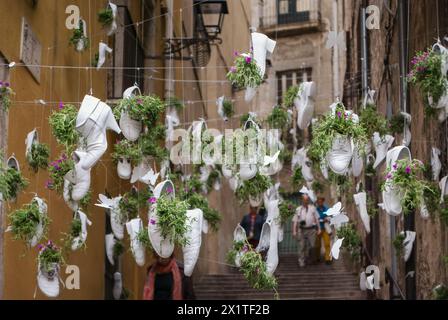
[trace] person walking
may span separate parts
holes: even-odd
[[[257,247],[260,239],[261,233],[262,228],[265,221],[265,217],[257,213],[259,208],[251,206],[249,214],[245,215],[242,220],[240,224],[246,232],[247,240],[251,245],[254,250]]]
[[[315,245],[316,239],[316,235],[321,235],[321,230],[319,220],[319,215],[314,205],[310,203],[310,199],[308,195],[302,195],[302,205],[296,209],[296,212],[293,218],[293,237],[297,238],[298,242],[298,261],[300,267],[305,267],[307,261],[313,260],[310,256]]]
[[[328,208],[325,204],[325,198],[320,196],[317,200],[317,204],[316,209],[319,215],[319,220],[321,232],[316,238],[316,242],[315,246],[316,250],[316,256],[319,262],[320,261],[321,253],[322,242],[324,243],[325,255],[325,264],[331,264],[331,230],[329,227],[329,218],[326,214]],[[327,223],[327,228],[325,227]]]

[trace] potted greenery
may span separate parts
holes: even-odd
[[[258,207],[261,203],[263,193],[271,187],[272,183],[270,178],[259,173],[257,173],[252,179],[244,181],[241,184],[236,190],[236,196],[242,204],[245,200],[250,202],[252,206]]]
[[[283,103],[284,107],[288,108],[288,109],[293,107],[296,105],[297,109],[298,108],[297,103],[297,96],[299,95],[300,91],[300,86],[294,85],[290,87],[289,87],[287,91],[284,93],[283,98]]]
[[[79,22],[78,28],[74,29],[73,32],[72,36],[69,41],[70,44],[74,46],[76,51],[81,52],[88,48],[90,42],[88,36],[87,38],[86,22],[82,19],[80,19]]]
[[[48,244],[39,245],[38,263],[38,274],[37,278],[39,289],[47,296],[53,298],[59,296],[59,275],[60,265],[64,262],[62,254],[61,249],[57,246],[50,240],[46,243]]]
[[[166,109],[166,104],[158,97],[154,95],[149,95],[145,96],[141,95],[132,96],[122,100],[119,105],[114,111],[114,112],[117,117],[117,112],[120,116],[125,111],[133,121],[140,121],[150,128],[154,126],[160,119],[163,113]]]
[[[117,167],[118,176],[122,179],[126,180],[130,178],[132,173],[131,166],[136,166],[140,163],[142,159],[142,155],[138,144],[125,139],[117,142],[114,147],[114,151],[112,155],[113,160]]]
[[[46,187],[51,190],[54,190],[61,194],[64,189],[64,178],[68,172],[74,169],[74,163],[73,159],[68,157],[63,153],[60,158],[50,163],[49,168],[50,179],[51,180],[47,181]]]
[[[405,237],[406,239],[405,233],[398,233],[392,243],[395,249],[395,254],[396,252],[397,257],[401,257],[403,254],[404,245]]]
[[[313,137],[308,153],[311,159],[320,164],[325,158],[334,173],[341,175],[346,173],[353,157],[354,150],[351,143],[361,154],[364,153],[368,138],[365,128],[359,122],[358,116],[350,111],[346,111],[343,103],[337,103],[332,106],[332,111],[327,114],[317,123],[313,129]]]
[[[401,113],[393,116],[389,121],[389,129],[392,135],[393,134],[403,134],[404,130],[405,120],[406,122],[405,116]]]
[[[360,252],[361,238],[357,232],[353,224],[346,224],[342,226],[337,230],[337,238],[340,239],[344,238],[341,248],[347,251],[355,262],[360,256]]]
[[[37,197],[35,197],[29,204],[25,204],[21,209],[17,209],[9,215],[10,224],[7,230],[12,232],[14,240],[21,240],[27,243],[30,247],[34,247],[46,232],[50,221],[47,215],[47,206],[43,200]]]
[[[365,128],[368,137],[372,137],[376,131],[381,137],[383,137],[388,134],[389,134],[389,130],[387,121],[385,117],[377,111],[376,106],[368,104],[366,107],[361,110],[359,117],[359,122],[362,127]]]
[[[148,228],[146,227],[144,227],[140,229],[140,230],[137,234],[137,240],[142,244],[144,248],[146,248],[148,252],[152,252],[152,246],[149,237],[148,232]]]
[[[31,152],[27,154],[27,159],[28,163],[32,169],[36,172],[37,172],[39,168],[45,169],[48,167],[48,163],[50,154],[50,151],[48,145],[43,143],[34,143],[31,147]]]
[[[76,129],[76,120],[78,112],[75,106],[71,105],[63,105],[61,104],[58,111],[53,111],[49,118],[49,123],[53,133],[58,143],[63,145],[66,149],[67,153],[73,152],[79,141],[80,136]]]
[[[16,169],[11,167],[7,168],[0,166],[0,193],[4,201],[10,201],[14,200],[21,191],[27,187],[28,181],[22,176],[21,172]],[[2,162],[2,157],[0,157],[0,161]]]
[[[235,113],[234,106],[231,100],[227,99],[224,99],[223,103],[223,113],[224,117],[228,119],[232,117]]]
[[[209,203],[207,198],[202,195],[198,193],[193,193],[189,194],[185,194],[181,197],[188,203],[188,210],[200,209],[202,210],[204,218],[213,231],[217,231],[219,228],[219,223],[221,222],[222,218],[220,214],[217,210],[210,207]]]
[[[284,200],[280,202],[279,207],[279,214],[280,224],[286,224],[294,215],[296,211],[296,206],[293,202]]]
[[[287,110],[280,106],[275,106],[272,110],[272,111],[266,119],[268,124],[271,129],[277,129],[282,131],[286,129],[289,125],[291,121],[291,117]]]
[[[116,31],[117,27],[116,19],[117,11],[117,7],[114,3],[109,2],[106,8],[101,10],[98,14],[98,19],[99,23],[101,23],[103,27],[107,29],[107,35],[110,36]]]
[[[208,190],[211,190],[212,188],[217,191],[219,191],[221,186],[221,171],[217,168],[213,168],[209,175],[208,176],[206,183]]]
[[[394,190],[399,198],[402,209],[405,214],[408,214],[417,208],[421,208],[424,203],[424,197],[425,191],[432,191],[427,182],[419,177],[422,176],[424,166],[422,162],[418,160],[402,159],[404,160],[398,160],[392,167],[388,167],[385,176],[385,181],[382,187],[382,191],[384,192],[388,190]]]
[[[138,142],[142,155],[154,158],[157,161],[161,162],[168,159],[169,155],[168,150],[162,146],[161,142],[165,135],[165,128],[163,125],[159,125],[150,130],[141,136]]]
[[[0,81],[0,102],[2,105],[3,109],[5,112],[8,111],[11,104],[11,96],[14,95],[14,92],[10,86],[11,85],[7,82]]]
[[[303,185],[305,181],[302,172],[302,168],[298,166],[294,169],[292,176],[291,177],[291,183],[294,188],[299,188]]]
[[[241,54],[235,53],[235,59],[234,64],[231,68],[227,75],[227,79],[232,83],[232,85],[239,89],[246,89],[244,88],[254,89],[258,87],[262,82],[263,80],[260,69],[250,54],[245,53]]]

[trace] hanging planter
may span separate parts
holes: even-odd
[[[143,128],[143,124],[141,120],[137,119],[132,119],[129,115],[129,108],[132,107],[132,103],[127,99],[131,99],[137,95],[138,96],[142,96],[140,90],[138,86],[134,86],[125,90],[123,94],[123,99],[120,103],[118,107],[114,109],[114,113],[117,120],[119,120],[120,127],[125,138],[130,141],[135,141],[138,139]],[[140,98],[137,102],[143,102]]]
[[[19,193],[27,187],[29,183],[22,175],[16,158],[13,156],[8,159],[6,169],[3,165],[3,158],[0,152],[0,199],[7,201],[15,201]]]
[[[195,266],[199,257],[200,249],[202,241],[202,232],[204,223],[203,219],[204,219],[202,210],[196,208],[196,209],[186,211],[186,227],[185,236],[186,240],[183,245],[182,248],[183,251],[184,271],[185,276],[190,277],[192,274]]]
[[[231,118],[232,118],[235,113],[234,107],[232,101],[227,99],[223,96],[222,96],[217,99],[216,104],[218,108],[218,113],[221,118],[225,121],[227,121]]]
[[[39,245],[38,264],[38,268],[37,281],[39,289],[48,297],[53,298],[59,296],[59,276],[60,266],[63,262],[62,252],[59,248],[50,241],[44,245]]]
[[[256,207],[260,206],[263,200],[262,196],[264,192],[268,190],[271,186],[272,182],[270,178],[259,173],[257,173],[252,179],[244,181],[241,184],[235,191],[236,196],[241,203],[248,201]]]
[[[295,105],[297,110],[297,124],[300,130],[305,130],[309,126],[313,117],[314,113],[314,109],[315,98],[317,93],[316,84],[313,82],[303,82],[300,87],[300,90],[297,97],[295,101]]]
[[[75,106],[71,105],[65,105],[61,104],[59,107],[59,110],[52,112],[49,118],[49,122],[52,132],[55,137],[57,142],[63,145],[68,153],[72,152],[76,147],[79,141],[80,136],[76,129],[76,120],[78,112]]]
[[[109,210],[110,220],[111,227],[113,234],[117,239],[122,240],[124,236],[124,225],[127,220],[128,216],[132,212],[134,217],[138,212],[138,208],[139,204],[135,197],[131,197],[132,191],[124,195],[124,197],[119,196],[111,199],[102,194],[99,194],[99,203],[95,204],[96,206],[104,208]]]
[[[144,228],[142,221],[139,217],[126,223],[126,228],[130,238],[131,251],[138,266],[144,266],[145,262],[145,248],[151,247],[148,235],[147,229]]]
[[[284,93],[283,98],[283,106],[288,109],[289,109],[293,107],[299,108],[299,101],[298,96],[301,90],[300,86],[295,85],[290,87],[289,87],[287,91]]]
[[[285,224],[289,222],[292,218],[294,215],[296,211],[296,206],[293,202],[285,200],[284,200],[280,202],[279,207],[279,224]]]
[[[116,16],[117,18],[117,5],[113,4],[114,3],[109,2],[106,9],[101,10],[98,14],[98,20],[107,31],[107,35],[110,36],[114,34],[117,29]]]
[[[69,41],[70,44],[74,46],[76,51],[81,52],[88,48],[90,43],[90,41],[88,37],[87,36],[87,25],[85,20],[81,19],[79,21],[78,28],[77,28],[73,30],[73,34]]]
[[[189,194],[185,194],[181,197],[188,203],[188,209],[191,210],[195,209],[199,209],[203,212],[203,216],[206,221],[208,226],[215,232],[219,230],[219,225],[222,219],[221,215],[217,210],[210,207],[208,199],[202,195],[198,193],[193,193]]]
[[[0,103],[2,106],[4,111],[6,112],[9,110],[11,103],[11,97],[15,94],[11,87],[10,88],[10,84],[7,82],[0,81]]]
[[[7,230],[12,232],[14,240],[21,240],[27,243],[28,247],[34,247],[39,242],[46,232],[50,221],[47,215],[47,205],[43,199],[36,197],[30,203],[25,205],[20,209],[13,212],[9,215],[10,224]]]
[[[269,125],[271,129],[283,130],[281,131],[286,130],[289,126],[291,122],[291,116],[289,112],[287,110],[280,106],[275,106],[269,115],[266,120]]]
[[[87,225],[91,226],[92,222],[88,218],[86,214],[79,210],[75,212],[74,217],[70,226],[70,232],[67,241],[70,245],[72,251],[75,251],[81,248],[86,247],[85,243],[87,239]]]
[[[354,147],[363,154],[368,140],[365,128],[360,125],[358,119],[357,115],[345,110],[345,108],[340,102],[332,106],[332,111],[326,115],[317,124],[313,130],[313,137],[308,153],[313,160],[320,162],[326,158],[328,165],[333,172],[340,175],[344,175],[347,171],[350,165],[353,155]]]
[[[383,201],[387,212],[392,215],[398,215],[404,212],[404,214],[408,214],[417,209],[421,208],[424,204],[424,198],[425,190],[431,190],[426,182],[418,177],[423,174],[424,165],[418,160],[414,160],[404,158],[406,159],[394,161],[391,167],[387,168],[385,182],[382,187],[383,195]]]
[[[132,172],[132,166],[137,166],[142,160],[142,155],[138,145],[127,140],[122,140],[115,144],[114,148],[114,152],[112,155],[114,162],[117,166],[117,170],[118,176],[122,179],[127,180],[131,178]]]
[[[35,129],[28,134],[25,142],[26,146],[26,150],[25,155],[28,163],[33,170],[37,172],[39,168],[47,169],[49,160],[50,152],[48,145],[41,143],[39,143],[37,130]]]
[[[263,78],[261,74],[261,70],[252,57],[251,54],[245,53],[241,54],[235,53],[236,58],[235,59],[233,68],[232,66],[226,78],[230,81],[232,85],[239,89],[246,89],[250,92],[246,96],[246,101],[250,101],[254,97],[257,87],[261,85]]]
[[[47,183],[46,186],[48,189],[57,191],[60,194],[62,194],[64,189],[64,179],[67,173],[74,169],[74,163],[73,159],[69,158],[63,153],[62,156],[57,160],[50,163],[49,168],[50,179]]]
[[[346,224],[342,226],[337,230],[337,239],[342,240],[340,244],[340,248],[348,252],[353,260],[357,260],[359,257],[359,248],[362,242],[361,238],[353,224]],[[333,247],[332,250],[333,253]]]

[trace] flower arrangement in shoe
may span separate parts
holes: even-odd
[[[125,159],[131,162],[135,166],[139,164],[142,159],[142,155],[139,147],[137,143],[131,142],[125,139],[117,142],[114,146],[114,152],[111,154],[115,164],[117,164],[121,159]]]
[[[79,141],[80,136],[76,129],[76,120],[78,112],[75,106],[71,105],[65,105],[61,103],[57,111],[53,111],[49,118],[49,123],[53,133],[58,143],[63,145],[67,151],[68,154],[75,149]]]
[[[397,257],[401,257],[403,253],[404,245],[404,241],[406,237],[404,232],[396,235],[395,239],[392,242],[393,246],[394,246]]]
[[[72,36],[69,40],[69,44],[73,45],[76,49],[78,51],[82,51],[89,47],[90,42],[89,38],[85,36],[85,30],[84,21],[80,18],[78,28],[74,29],[73,32]]]
[[[198,174],[192,174],[184,183],[184,193],[189,196],[196,193],[206,193],[207,190],[206,185],[203,184],[200,179]]]
[[[124,253],[125,249],[124,245],[122,241],[117,240],[114,245],[113,248],[113,255],[115,261],[117,259]]]
[[[10,201],[16,199],[17,195],[28,186],[28,181],[22,176],[21,172],[13,168],[5,168],[0,165],[0,193],[5,201]],[[3,162],[1,155],[0,157],[0,162]]]
[[[357,149],[362,153],[364,152],[368,139],[367,131],[356,119],[354,115],[345,111],[345,107],[340,103],[338,103],[334,112],[329,112],[320,120],[317,123],[313,129],[313,138],[308,153],[310,158],[315,162],[319,163],[326,158],[328,152],[331,150],[333,142],[338,136],[346,137],[352,139]]]
[[[150,223],[157,226],[161,234],[162,238],[171,240],[175,245],[184,246],[189,243],[185,235],[188,230],[187,221],[187,215],[188,203],[175,198],[171,198],[163,194],[161,197],[157,199],[153,198],[153,208],[156,208],[156,219],[151,219]]]
[[[389,130],[391,133],[392,134],[403,134],[406,120],[404,115],[400,113],[401,114],[394,115],[389,121]]]
[[[410,83],[419,87],[424,97],[425,102],[427,106],[436,106],[441,98],[445,93],[447,89],[446,75],[442,75],[442,61],[443,57],[435,52],[431,49],[427,49],[426,51],[418,51],[411,61],[411,70],[408,76],[408,80]]]
[[[422,162],[418,160],[403,159],[396,162],[392,168],[388,168],[386,172],[385,181],[382,187],[383,192],[386,188],[397,189],[401,197],[401,205],[405,214],[408,214],[415,209],[420,208],[424,201],[425,190],[432,192],[432,191],[425,180],[419,178],[423,173],[424,166]]]
[[[148,228],[144,226],[144,227],[140,229],[140,230],[137,234],[137,240],[146,248],[148,252],[152,252],[153,250],[149,237],[148,230]]]
[[[227,79],[232,83],[232,85],[239,89],[250,88],[255,88],[259,86],[263,81],[260,69],[255,62],[251,54],[240,54],[235,51],[235,57],[234,66],[231,67],[227,75]]]
[[[257,173],[252,179],[244,181],[242,183],[236,190],[236,196],[241,203],[248,201],[252,198],[257,198],[261,195],[272,186],[272,181],[270,178],[259,173]]]
[[[126,111],[131,119],[137,121],[141,121],[150,129],[156,125],[156,124],[161,118],[166,109],[166,104],[158,97],[154,95],[150,95],[146,96],[139,95],[137,96],[131,96],[130,98],[122,99],[119,104],[117,108],[114,109],[114,114],[116,118],[121,116],[122,111]]]
[[[32,169],[36,172],[37,172],[39,168],[43,169],[47,169],[48,167],[49,158],[50,154],[50,150],[47,144],[39,143],[34,143],[31,148],[31,152],[27,155],[27,159],[28,163]]]
[[[388,123],[386,119],[383,115],[378,112],[376,106],[368,104],[366,107],[361,110],[359,117],[359,121],[361,126],[365,128],[368,137],[372,137],[377,131],[382,138],[389,133]]]
[[[221,170],[217,169],[218,168],[213,168],[209,175],[207,179],[206,185],[209,193],[213,188],[215,188],[217,184],[220,184],[221,178]]]
[[[62,254],[61,249],[57,246],[50,240],[45,244],[40,244],[38,247],[39,253],[38,258],[38,262],[41,268],[45,273],[49,273],[53,272],[58,269],[60,265],[64,262]]]
[[[42,211],[37,200],[33,199],[30,204],[25,204],[22,208],[18,209],[8,215],[10,223],[8,229],[12,232],[14,240],[21,240],[30,245],[34,238],[38,237],[37,242],[46,232],[50,221],[46,213]]]
[[[290,87],[289,87],[287,91],[284,93],[283,98],[283,104],[285,108],[291,108],[294,106],[294,102],[297,97],[299,94],[301,89],[300,86],[295,85]]]
[[[280,106],[275,106],[272,110],[272,111],[269,115],[266,120],[269,125],[270,128],[273,129],[284,130],[290,125],[291,121],[291,116],[288,112],[287,110]]]
[[[223,102],[223,115],[227,118],[229,119],[233,117],[235,113],[234,105],[233,105],[232,101],[228,99],[224,99]]]
[[[284,200],[280,202],[279,207],[279,214],[280,224],[285,224],[290,221],[290,219],[294,216],[296,208],[296,206],[293,202]]]
[[[145,190],[140,190],[132,189],[132,190],[124,194],[119,202],[119,210],[121,217],[120,216],[121,223],[137,218],[140,210],[140,208],[147,208],[147,200],[151,197],[150,193]]]
[[[357,259],[360,253],[359,251],[361,243],[361,238],[355,228],[353,224],[347,224],[340,227],[337,231],[337,238],[340,239],[344,238],[342,243],[341,248],[345,250],[350,254],[353,259]]]
[[[250,246],[247,245],[245,241],[233,241],[231,249],[227,252],[226,259],[227,263],[233,266],[235,266],[235,262],[238,254],[247,252],[249,250]]]
[[[64,187],[64,178],[68,172],[74,169],[74,163],[73,159],[69,158],[63,153],[60,158],[50,163],[49,168],[50,179],[47,181],[46,186],[47,189],[54,190],[60,194],[62,194]]]
[[[301,167],[296,167],[293,172],[292,176],[291,177],[291,183],[294,188],[299,188],[303,185],[305,181],[303,176]]]
[[[11,96],[14,95],[14,92],[10,86],[11,85],[7,82],[0,81],[0,103],[2,104],[4,112],[8,111],[11,104]]]
[[[215,209],[210,207],[208,199],[202,195],[198,193],[192,193],[188,195],[184,194],[180,197],[185,200],[188,204],[188,210],[200,209],[202,210],[204,219],[206,220],[213,231],[218,231],[220,222],[221,222],[222,218],[219,212]]]
[[[142,155],[152,157],[158,161],[162,161],[168,159],[169,155],[168,150],[160,145],[160,141],[165,138],[165,128],[163,125],[159,125],[150,130],[146,133],[141,136],[138,142],[139,147]]]
[[[68,234],[64,233],[65,236],[63,240],[64,248],[66,251],[71,250],[74,241],[81,235],[82,229],[82,224],[81,219],[76,214],[75,216],[70,224],[69,230]],[[84,249],[86,248],[86,243],[84,242],[81,247]],[[78,241],[82,241],[79,238]]]
[[[102,24],[103,27],[109,27],[113,22],[113,20],[114,18],[112,9],[110,7],[106,7],[108,8],[103,9],[98,12],[98,22]]]

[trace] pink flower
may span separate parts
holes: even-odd
[[[60,101],[59,104],[59,110],[62,110],[64,107],[64,105],[62,101]]]
[[[5,82],[4,85],[5,87],[9,87],[11,85],[7,82]]]
[[[153,204],[157,202],[157,198],[153,197],[152,197],[147,201],[152,204]]]
[[[245,60],[246,63],[249,64],[251,63],[252,59],[251,57],[246,57]]]
[[[167,193],[170,194],[173,192],[173,188],[172,187],[168,187],[167,189]]]
[[[235,67],[231,67],[230,71],[233,73],[236,73],[237,72],[237,68]]]
[[[151,225],[155,225],[156,223],[157,222],[153,219],[150,219],[150,221]]]
[[[393,165],[393,169],[396,170],[397,170],[398,167],[396,163]]]
[[[239,55],[238,51],[234,51],[234,56],[239,56]]]
[[[390,173],[389,172],[386,176],[386,179],[388,179],[392,178],[392,174]]]
[[[337,113],[338,118],[341,118],[342,114],[340,111]]]
[[[407,174],[410,174],[411,173],[411,169],[408,165],[405,170]]]

